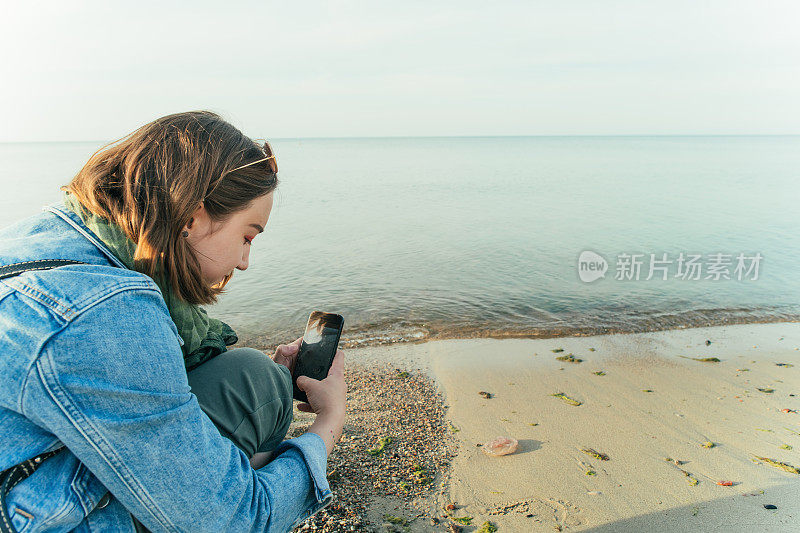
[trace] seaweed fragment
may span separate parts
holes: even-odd
[[[685,356],[680,356],[680,357],[689,359],[700,362],[712,362],[717,363],[722,361],[716,357],[696,358]]]
[[[596,371],[592,374],[599,376],[604,376],[607,374],[603,371]]]
[[[432,481],[427,472],[419,463],[415,463],[414,467],[412,469],[412,476],[417,483],[422,484],[426,484]]]
[[[764,393],[773,393],[775,389],[771,388],[758,388],[756,389]]]
[[[494,396],[490,393],[485,391],[480,391],[478,394],[487,399],[493,398],[491,397]]]
[[[471,520],[472,522],[473,518],[468,516],[466,517],[449,517],[452,521],[456,522],[462,525],[471,525]]]
[[[702,443],[701,442],[701,446],[707,448],[712,448],[716,446],[715,442],[707,441]]]
[[[780,462],[770,458],[757,456],[753,456],[757,459],[766,463],[774,467],[779,468],[788,472],[796,474],[800,474],[800,469],[797,468],[787,463]]]
[[[498,528],[491,522],[490,521],[486,521],[481,527],[480,529],[475,532],[478,533],[493,533],[497,532]]]
[[[551,352],[555,353],[559,353],[564,351],[564,349],[562,348],[555,348],[557,349],[552,349]]]
[[[571,398],[560,392],[559,393],[555,393],[551,395],[553,396],[561,399],[567,403],[574,406],[579,406],[583,403],[579,401]]]
[[[408,525],[408,521],[404,518],[388,514],[384,514],[383,518],[388,522],[394,524],[401,525],[405,526]]]
[[[692,486],[697,486],[695,485],[699,484],[699,480],[695,478],[692,474],[682,469],[679,470],[687,477],[687,479],[688,483]]]
[[[556,357],[557,360],[574,363],[579,363],[583,362],[583,360],[579,358],[577,358],[571,353],[563,356]]]
[[[607,461],[610,459],[608,455],[602,453],[590,448],[585,448],[580,450],[583,451],[583,452],[599,460]]]
[[[385,447],[392,442],[391,437],[387,436],[383,436],[379,438],[378,444],[376,447],[366,450],[370,454],[376,456],[380,454],[384,451]]]

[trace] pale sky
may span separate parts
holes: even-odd
[[[429,2],[205,2],[147,2],[26,2],[1,0],[0,39],[4,56],[0,66],[1,141],[103,141],[117,138],[161,115],[195,109],[217,111],[249,135],[267,138],[381,136],[704,134],[800,134],[800,1],[784,1],[621,1]]]

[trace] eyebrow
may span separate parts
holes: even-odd
[[[260,224],[251,223],[250,226],[255,227],[253,228],[258,229],[259,233],[263,232],[264,231],[262,226],[258,225]]]

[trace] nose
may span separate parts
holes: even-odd
[[[250,246],[246,246],[241,260],[239,264],[236,268],[243,271],[247,269],[249,265],[249,260]]]

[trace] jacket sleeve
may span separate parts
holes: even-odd
[[[211,531],[287,531],[333,500],[326,476],[326,447],[321,437],[311,432],[282,443],[275,451],[273,460],[256,472],[250,465],[248,456],[220,433],[201,409],[189,386],[176,330],[159,290],[136,288],[111,294],[80,314],[47,341],[29,373],[23,396],[24,414],[56,435],[131,513],[153,532]]]

